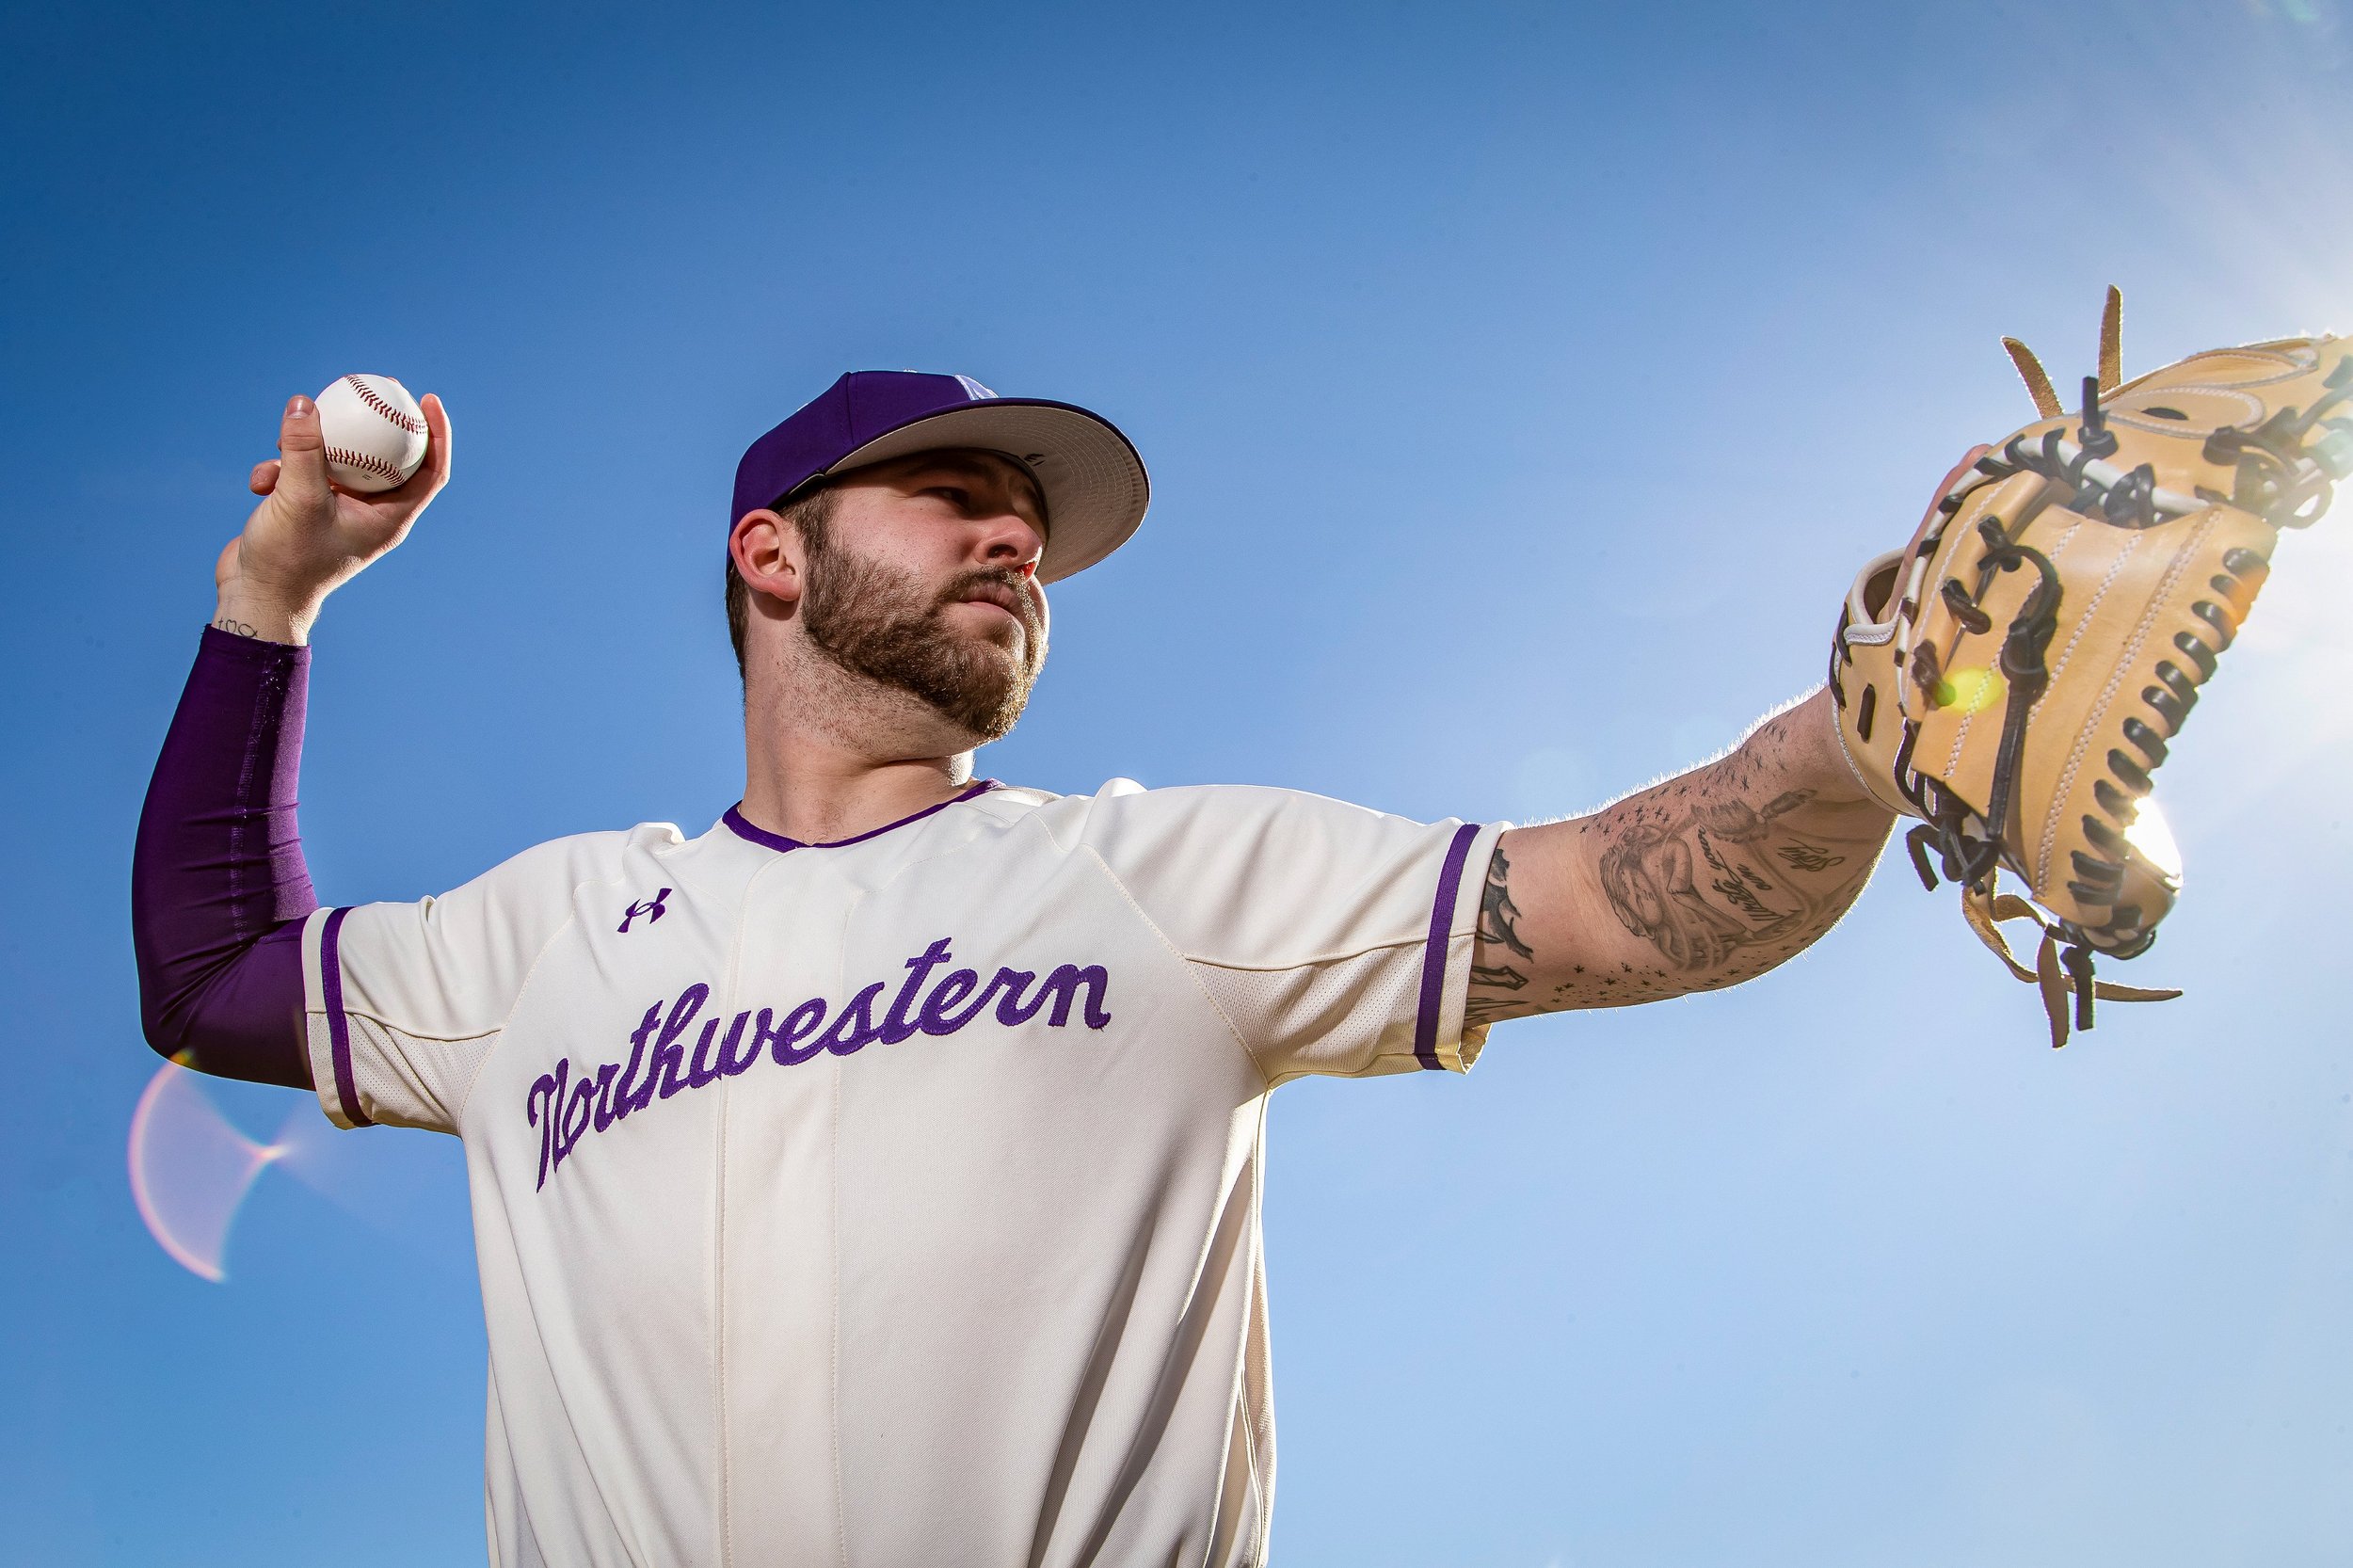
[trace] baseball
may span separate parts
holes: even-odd
[[[336,484],[351,491],[375,492],[392,489],[407,480],[419,469],[428,446],[427,428],[419,404],[397,379],[381,376],[354,374],[343,376],[316,396],[330,476]]]

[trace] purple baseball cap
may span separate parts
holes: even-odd
[[[776,505],[816,479],[859,467],[939,448],[973,448],[999,453],[1026,467],[1039,486],[1047,507],[1048,539],[1038,573],[1041,582],[1065,578],[1101,560],[1135,533],[1148,504],[1148,479],[1140,456],[1115,425],[1084,408],[1048,400],[1000,397],[970,377],[913,372],[864,371],[845,374],[823,393],[754,441],[739,462],[729,528],[750,511]]]

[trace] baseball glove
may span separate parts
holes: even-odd
[[[1829,672],[1844,746],[1865,788],[1887,808],[1918,820],[1907,846],[1925,885],[1957,882],[1969,924],[2019,979],[2040,985],[2055,1046],[2093,1022],[2093,999],[2152,1000],[2179,995],[2094,980],[2094,954],[2127,960],[2146,951],[2181,888],[2179,860],[2149,798],[2155,771],[2265,583],[2280,531],[2316,521],[2353,462],[2353,341],[2329,337],[2282,340],[2201,353],[2129,382],[2119,381],[2119,295],[2109,290],[2097,376],[2085,377],[2080,411],[2068,416],[2030,351],[2005,339],[2041,417],[1959,468],[1908,545],[1870,561],[1856,579],[1837,625]],[[2031,919],[2042,934],[2031,968],[2013,955],[2000,924]],[[2024,881],[2030,898],[1999,891],[2003,870]]]

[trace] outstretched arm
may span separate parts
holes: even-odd
[[[1895,819],[1866,796],[1841,751],[1826,690],[1766,719],[1729,754],[1577,819],[1504,833],[1487,871],[1468,1006],[1468,1021],[1480,1023],[1570,1009],[1625,1005],[1732,985],[1788,959],[1832,927],[1863,889]]]

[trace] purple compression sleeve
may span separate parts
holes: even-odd
[[[145,1034],[152,1048],[212,1074],[297,1087],[310,1087],[300,949],[302,919],[317,907],[296,825],[296,796],[311,650],[207,630],[151,781],[138,827],[133,866],[132,921]]]

